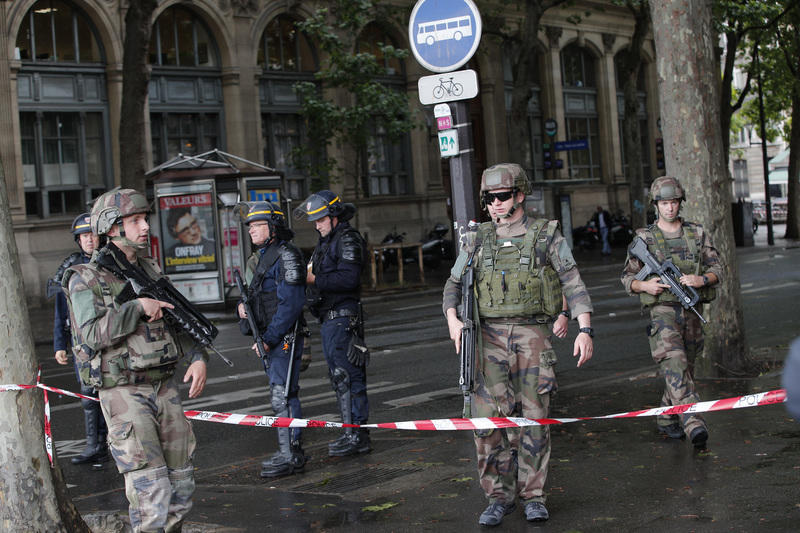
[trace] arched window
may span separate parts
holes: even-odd
[[[296,19],[286,15],[279,15],[268,24],[262,36],[258,53],[257,62],[260,67],[266,71],[295,72],[315,72],[318,68],[318,63],[315,51],[306,36],[295,27]]]
[[[410,157],[409,140],[406,136],[399,140],[392,140],[381,125],[376,124],[372,129],[368,142],[366,158],[367,166],[367,177],[366,192],[369,196],[390,195],[398,195],[411,193]],[[371,53],[384,68],[386,75],[377,79],[381,84],[404,94],[406,86],[404,63],[397,58],[385,56],[381,47],[387,45],[398,47],[396,40],[377,24],[373,22],[367,25],[361,33],[357,42],[357,50],[361,53]]]
[[[296,19],[286,15],[279,15],[267,25],[261,38],[257,61],[262,70],[262,75],[259,81],[262,133],[264,141],[264,163],[284,172],[288,198],[301,199],[307,196],[309,187],[308,176],[294,166],[292,159],[292,150],[305,144],[307,138],[300,110],[300,103],[292,87],[296,83],[302,81],[313,81],[313,73],[319,69],[316,51],[305,35],[296,29]]]
[[[217,46],[204,22],[190,10],[179,6],[171,6],[159,16],[153,29],[150,45],[149,56],[153,70],[149,87],[149,100],[154,164],[160,164],[179,154],[196,154],[216,148],[224,149],[223,117],[223,105],[220,63]]]
[[[595,78],[595,61],[588,51],[575,44],[570,44],[561,51],[561,64],[567,141],[586,140],[587,148],[567,151],[569,165],[570,179],[601,179],[601,165],[599,139],[599,130],[597,106],[597,92]]]
[[[638,106],[637,111],[641,144],[641,159],[640,164],[643,177],[646,183],[652,179],[650,157],[645,82],[644,83],[645,65],[640,66],[637,82],[637,90]],[[624,81],[621,77],[621,64],[623,56],[623,51],[619,51],[614,58],[615,66],[620,138],[620,148],[622,157],[623,171],[626,178],[630,176],[629,163],[626,159],[624,144]]]
[[[76,214],[86,210],[86,204],[106,189],[111,181],[108,111],[105,74],[105,57],[94,27],[86,14],[70,2],[63,0],[39,0],[26,14],[20,26],[15,47],[15,55],[21,62],[18,78],[18,102],[26,213],[30,216],[48,217],[54,215]]]

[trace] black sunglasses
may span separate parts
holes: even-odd
[[[513,195],[515,191],[493,192],[486,191],[484,194],[484,202],[487,204],[491,204],[496,199],[502,202],[509,200]]]

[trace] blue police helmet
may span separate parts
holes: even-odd
[[[326,216],[337,217],[341,220],[348,220],[355,212],[355,205],[348,203],[343,203],[337,194],[329,190],[323,190],[308,196],[293,212],[296,219],[306,215],[309,222],[313,222]]]
[[[90,213],[83,213],[76,217],[72,223],[71,229],[71,233],[77,238],[78,235],[85,233],[90,233],[92,230],[90,221],[91,221]]]
[[[248,225],[252,222],[259,221],[266,221],[278,227],[285,227],[286,225],[283,212],[274,204],[268,201],[259,201],[257,202],[243,202],[238,205],[239,214],[243,222]]]

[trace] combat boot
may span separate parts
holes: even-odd
[[[263,478],[277,478],[303,471],[306,459],[298,442],[294,450],[289,440],[289,428],[278,428],[279,451],[274,454],[267,460],[262,462],[262,469],[260,475]],[[300,450],[298,454],[296,450]]]
[[[353,428],[345,428],[344,433],[337,439],[328,444],[328,453],[330,457],[351,455],[355,452],[351,452],[353,435]]]
[[[71,458],[71,464],[82,464],[92,462],[97,462],[100,458],[101,448],[105,449],[105,447],[100,445],[98,441],[98,410],[84,410],[86,434],[86,445],[83,451],[77,456]],[[101,455],[107,456],[107,451]]]
[[[690,439],[695,448],[701,449],[705,448],[709,436],[706,428],[702,427],[698,427],[691,431]]]
[[[365,429],[358,429],[345,435],[347,439],[340,439],[329,445],[329,456],[347,456],[371,452],[371,441],[369,435],[369,431]]]
[[[684,431],[680,424],[676,422],[674,422],[666,426],[658,425],[658,431],[663,434],[667,435],[669,438],[676,439],[683,439],[685,435]]]

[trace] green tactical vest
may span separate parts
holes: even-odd
[[[151,322],[139,319],[135,331],[121,339],[118,343],[104,349],[98,353],[94,352],[82,341],[77,327],[73,327],[73,351],[78,363],[79,374],[84,384],[99,389],[134,383],[159,381],[170,377],[181,352],[166,323],[163,319]],[[79,273],[97,299],[102,299],[103,306],[109,309],[117,309],[122,305],[115,300],[122,291],[126,283],[109,272],[97,268],[94,262],[83,265],[76,265],[72,270]],[[162,275],[155,264],[151,259],[140,258],[139,264],[152,279],[158,279]]]
[[[557,273],[547,261],[547,248],[557,227],[544,219],[536,219],[523,237],[498,239],[492,223],[484,223],[478,228],[477,242],[483,246],[476,265],[476,286],[479,315],[483,318],[554,316],[562,309],[562,289]]]
[[[671,254],[670,249],[662,232],[658,226],[654,224],[648,227],[648,230],[654,239],[646,239],[648,248],[658,261],[672,260],[673,264],[679,269],[682,274],[689,274],[701,275],[701,260],[697,238],[697,233],[694,225],[683,223],[683,238],[687,252],[685,259],[674,259]],[[678,302],[677,298],[669,290],[665,290],[656,296],[643,292],[639,293],[641,305],[648,307],[659,303]],[[696,289],[700,297],[700,302],[707,303],[715,298],[716,292],[714,288],[706,286]]]

